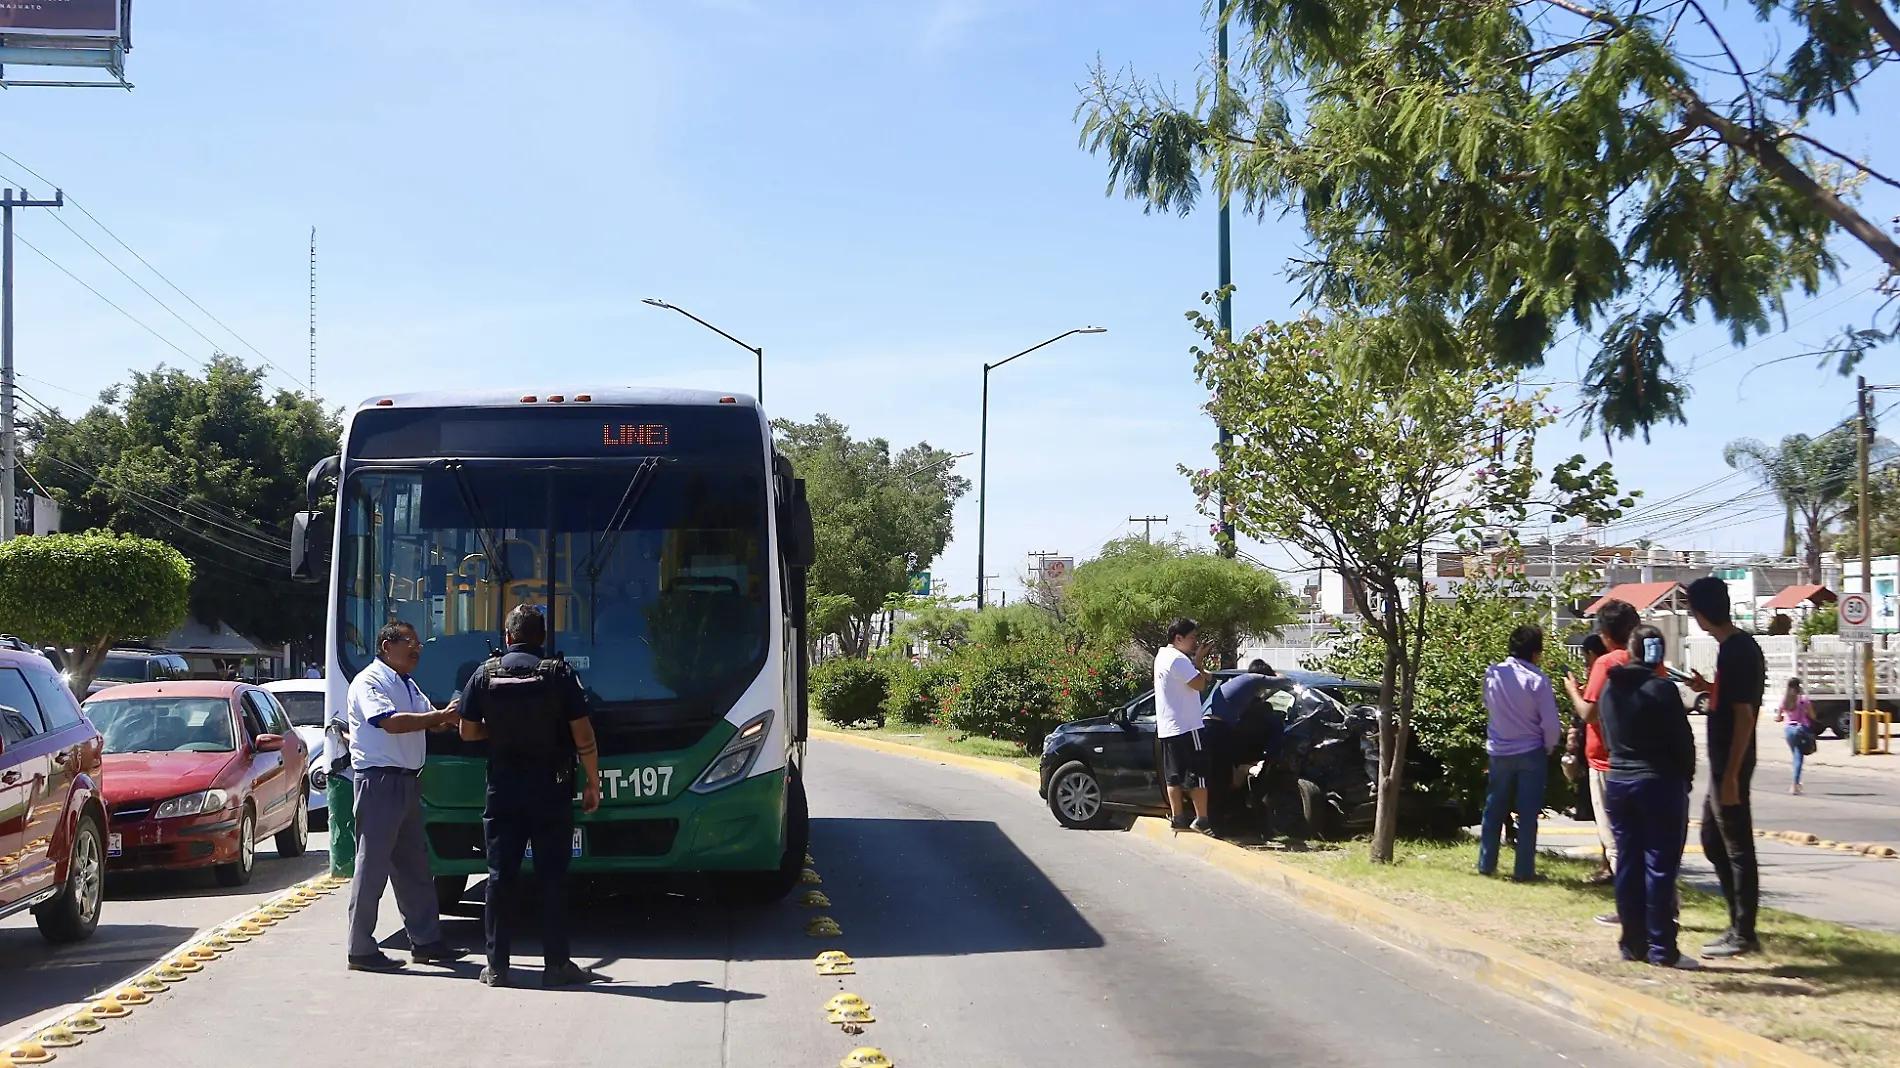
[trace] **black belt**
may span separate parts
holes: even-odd
[[[419,776],[421,770],[389,766],[372,766],[361,770],[357,773],[382,772],[414,778]]]

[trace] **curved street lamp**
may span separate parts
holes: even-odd
[[[763,349],[746,344],[730,334],[684,309],[659,298],[643,298],[642,303],[658,308],[674,310],[754,354],[757,367],[757,400],[763,405]]]
[[[977,606],[979,610],[986,606],[985,542],[988,391],[989,373],[1029,353],[1075,334],[1098,334],[1107,332],[1105,328],[1097,326],[1086,326],[1069,330],[993,364],[983,364],[982,423],[979,448],[979,520],[977,574]]]

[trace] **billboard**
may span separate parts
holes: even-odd
[[[1041,571],[1041,581],[1051,587],[1060,589],[1066,585],[1074,569],[1074,560],[1070,558],[1051,557],[1043,560]]]
[[[129,0],[0,0],[0,34],[19,34],[40,37],[121,38],[129,12]]]

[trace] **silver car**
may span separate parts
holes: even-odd
[[[306,786],[310,826],[312,830],[327,829],[327,776],[331,757],[326,752],[324,726],[326,722],[325,707],[327,687],[323,679],[296,679],[268,682],[264,686],[285,709],[296,731],[306,744],[309,758]]]

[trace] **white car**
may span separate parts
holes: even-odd
[[[263,685],[285,709],[293,726],[306,745],[309,755],[306,787],[310,827],[314,830],[327,828],[327,776],[331,757],[326,751],[324,726],[325,722],[326,682],[321,679],[295,679],[269,682]]]

